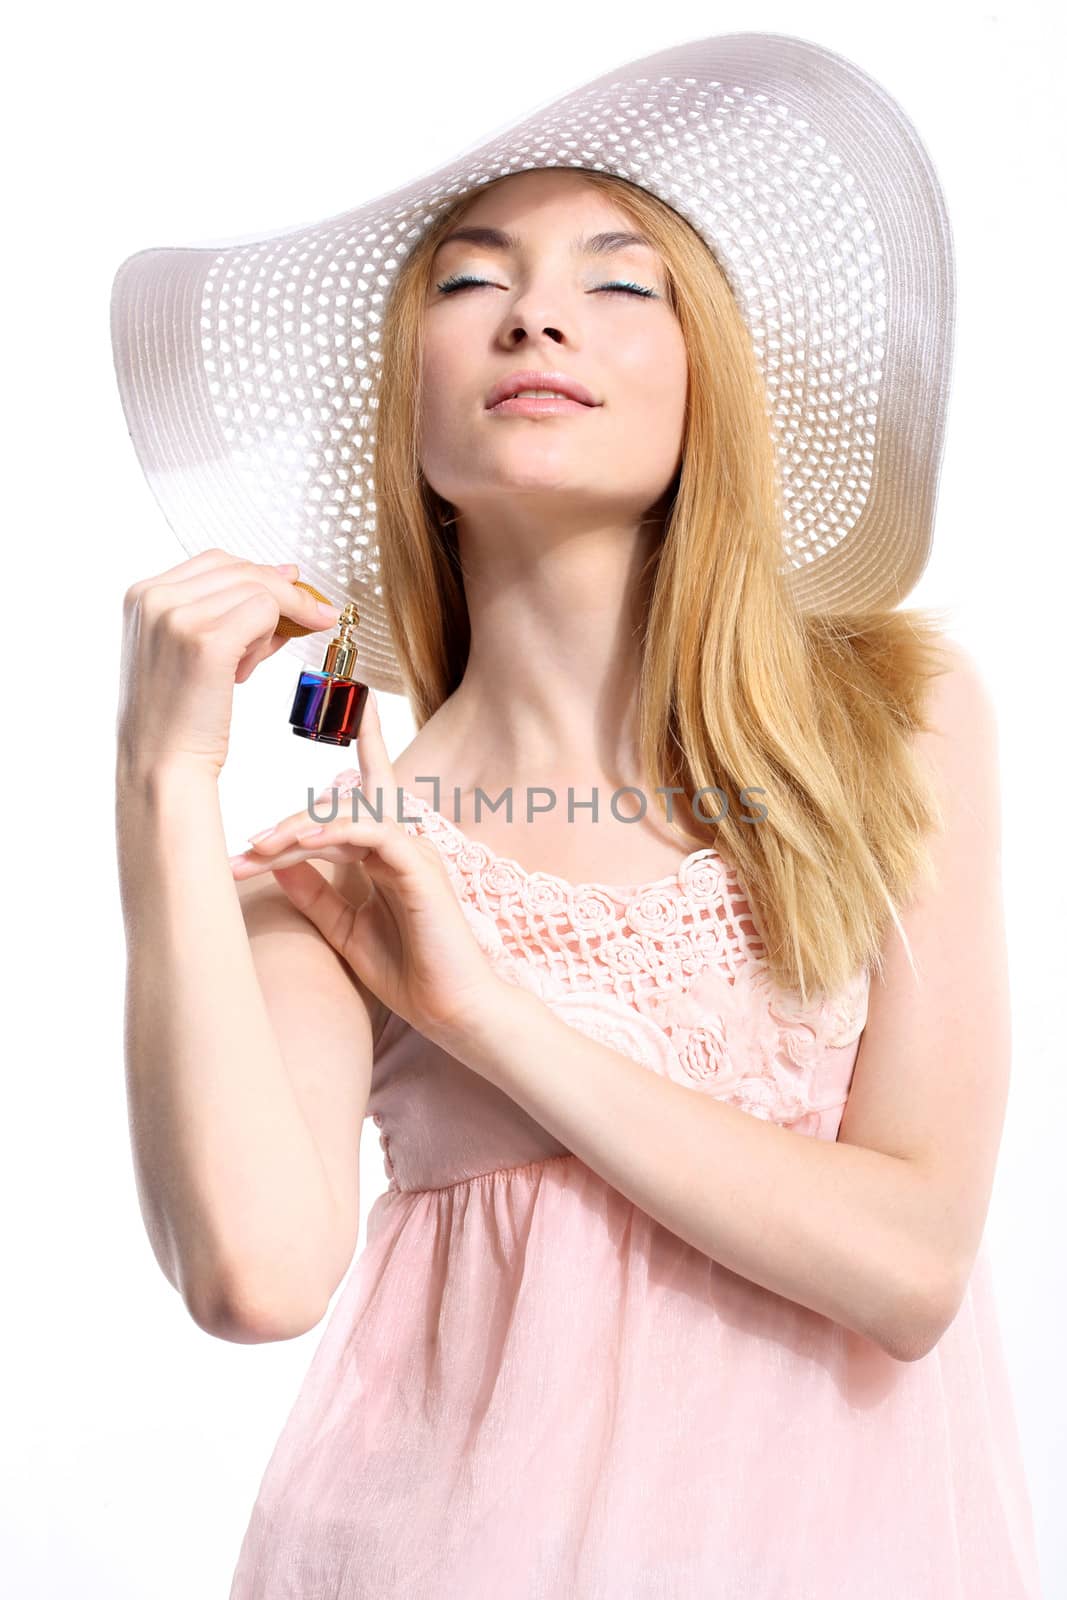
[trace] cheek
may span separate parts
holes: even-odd
[[[436,325],[431,322],[428,326],[424,326],[421,349],[421,372],[424,386],[428,391],[438,387],[442,377],[448,369],[448,350],[442,347],[443,342]]]
[[[420,419],[424,470],[431,471],[441,460],[449,458],[454,452],[462,420],[456,400],[456,394],[462,382],[461,372],[457,370],[456,359],[440,338],[427,336],[424,341],[421,361],[422,393]]]
[[[688,377],[688,364],[684,345],[679,331],[676,338],[651,338],[631,347],[621,385],[628,420],[642,432],[648,445],[658,451],[680,444],[685,422]]]

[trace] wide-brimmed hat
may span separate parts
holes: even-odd
[[[955,269],[950,227],[940,183],[913,125],[889,93],[856,65],[820,45],[786,35],[739,33],[694,40],[624,64],[538,107],[408,185],[315,224],[223,246],[151,248],[128,257],[116,271],[111,298],[112,343],[119,390],[136,455],[168,522],[188,555],[216,545],[256,562],[297,561],[304,579],[339,606],[354,600],[359,612],[357,677],[382,691],[404,692],[381,595],[375,509],[375,418],[383,311],[405,255],[445,207],[494,178],[532,168],[575,167],[615,174],[659,197],[697,229],[719,260],[746,320],[765,383],[784,501],[783,574],[803,610],[899,601],[915,583],[929,557],[955,330]],[[324,635],[292,638],[285,647],[308,666],[321,666]]]

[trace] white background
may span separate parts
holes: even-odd
[[[10,1595],[149,1600],[223,1600],[261,1474],[325,1324],[297,1341],[261,1346],[230,1345],[200,1332],[157,1267],[140,1219],[128,1140],[122,1046],[124,954],[113,845],[113,766],[121,597],[129,583],[182,559],[128,444],[111,365],[108,318],[111,277],[123,257],[149,245],[198,244],[273,232],[334,214],[432,168],[522,112],[620,63],[696,36],[751,29],[799,34],[845,54],[883,82],[918,125],[945,187],[957,245],[960,296],[956,364],[933,557],[910,601],[951,606],[954,634],[977,658],[999,709],[1015,1049],[1011,1098],[987,1231],[1049,1598],[1067,1592],[1067,1547],[1053,1513],[1064,1497],[1064,1065],[1065,878],[1058,791],[1063,718],[1063,251],[1063,43],[1050,4],[699,4],[382,7],[183,1],[181,6],[101,5],[20,10],[15,32],[8,21],[3,110],[8,222],[4,330],[7,785],[5,1150],[0,1570]],[[232,752],[222,783],[229,849],[296,807],[352,757],[291,738],[286,721],[298,665],[285,650],[237,691]],[[385,1183],[375,1125],[363,1125],[363,1218]],[[397,756],[415,730],[402,700],[382,696],[389,752]]]

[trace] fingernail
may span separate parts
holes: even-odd
[[[247,862],[247,853],[244,853],[229,856],[229,864],[232,866],[243,864]]]
[[[338,608],[329,602],[316,602],[318,609],[322,615],[338,619],[340,614]]]
[[[259,842],[276,832],[277,824],[269,828],[248,836],[249,841],[254,844]]]

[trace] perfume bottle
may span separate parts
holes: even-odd
[[[360,620],[355,605],[349,602],[340,613],[337,635],[327,645],[321,671],[305,670],[300,675],[289,719],[293,734],[332,745],[348,746],[358,733],[369,687],[352,676],[358,651],[351,632]]]

